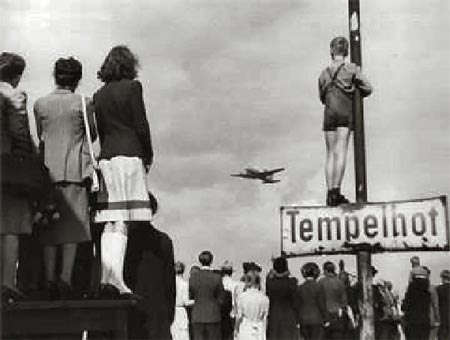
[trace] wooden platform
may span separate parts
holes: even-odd
[[[137,300],[74,300],[72,301],[41,301],[19,302],[2,308],[2,339],[20,339],[29,338],[34,339],[63,338],[81,339],[83,330],[88,330],[89,339],[96,338],[95,334],[101,334],[101,338],[120,339],[127,339],[127,312],[137,304]]]

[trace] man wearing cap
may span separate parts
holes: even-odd
[[[222,315],[221,325],[222,335],[222,339],[226,340],[233,338],[233,333],[235,322],[235,299],[236,287],[238,286],[238,282],[237,282],[232,279],[233,267],[232,263],[228,261],[225,261],[221,268],[222,282],[225,290],[224,301],[225,299],[224,306],[231,308],[223,308],[223,311],[226,312],[226,315]]]
[[[441,275],[442,283],[436,287],[439,303],[439,307],[440,319],[441,323],[438,332],[438,340],[450,340],[450,328],[449,324],[450,320],[449,310],[450,296],[450,270],[442,270]]]

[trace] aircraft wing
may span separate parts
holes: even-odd
[[[247,174],[232,174],[229,176],[233,177],[237,177],[250,179],[254,179],[254,176],[251,176]]]
[[[268,170],[264,170],[264,171],[260,173],[265,176],[269,176],[274,174],[285,170],[285,168],[276,168],[278,169]]]

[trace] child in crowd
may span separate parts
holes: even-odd
[[[325,134],[326,149],[327,151],[325,171],[326,175],[327,195],[326,202],[328,206],[336,206],[350,202],[340,191],[342,179],[345,171],[349,138],[353,127],[352,106],[354,93],[358,89],[363,97],[370,95],[372,88],[370,84],[357,65],[345,61],[345,57],[348,56],[349,44],[347,39],[343,37],[335,37],[330,44],[330,52],[332,60],[331,64],[323,70],[319,78],[319,93],[321,102],[325,105],[324,114],[323,130]]]

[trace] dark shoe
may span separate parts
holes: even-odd
[[[58,280],[58,281],[56,284],[58,295],[58,299],[61,300],[69,300],[73,299],[73,290],[70,284],[62,280]]]
[[[326,205],[329,206],[333,206],[333,201],[334,203],[333,197],[334,199],[333,195],[333,191],[332,190],[328,190],[327,192],[326,201]]]
[[[142,300],[142,296],[139,295],[131,292],[129,293],[121,293],[120,295],[120,299],[131,300],[135,300],[139,301]]]
[[[98,298],[102,300],[108,300],[119,299],[121,294],[119,290],[114,285],[108,284],[101,284],[98,295]]]
[[[59,298],[59,293],[57,284],[53,281],[46,281],[43,285],[41,296],[42,300],[47,300],[51,301],[58,300]]]
[[[2,286],[2,292],[1,290],[2,300],[2,304],[12,304],[16,302],[25,300],[27,298],[26,297],[21,291],[16,288],[4,286]]]
[[[326,202],[327,206],[331,207],[335,207],[338,206],[338,202],[337,204],[338,198],[338,194],[337,190],[333,189],[332,190],[328,190],[327,195]]]
[[[350,202],[344,195],[340,194],[338,194],[337,197],[336,202],[337,202],[336,206],[337,205],[349,204]]]

